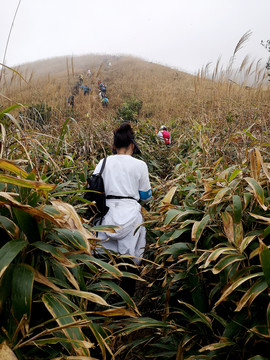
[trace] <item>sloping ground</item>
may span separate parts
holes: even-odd
[[[32,103],[37,102],[43,102],[45,101],[56,107],[58,101],[69,96],[75,83],[77,82],[79,74],[84,74],[84,83],[91,87],[93,96],[97,94],[97,79],[106,82],[110,104],[110,110],[114,111],[124,102],[126,98],[134,97],[143,101],[143,106],[142,113],[151,117],[174,117],[187,110],[187,103],[188,99],[192,98],[194,93],[194,76],[165,66],[148,62],[138,58],[123,56],[114,56],[86,55],[78,57],[60,57],[36,62],[23,65],[15,69],[30,83],[31,87],[25,84],[23,80],[14,73],[7,72],[5,84],[5,92],[7,96],[20,102],[29,103],[30,99]],[[91,69],[92,76],[89,80],[86,75],[88,69]],[[36,90],[33,95],[33,87]]]
[[[243,121],[247,125],[247,117],[251,123],[258,113],[265,116],[268,110],[263,104],[267,101],[268,94],[260,89],[247,89],[231,82],[222,81],[217,78],[213,81],[206,79],[203,74],[195,76],[164,66],[148,62],[141,59],[129,56],[88,55],[73,57],[59,57],[27,64],[21,66],[16,69],[27,81],[28,85],[16,74],[7,70],[4,85],[4,93],[10,100],[6,102],[1,99],[3,106],[10,105],[16,102],[27,104],[34,104],[45,103],[57,109],[66,114],[67,99],[71,94],[80,74],[84,74],[84,83],[92,88],[90,96],[85,97],[81,94],[76,97],[75,108],[77,118],[83,119],[88,113],[93,118],[101,118],[105,120],[116,115],[116,111],[122,106],[126,99],[133,97],[143,102],[140,118],[143,119],[147,117],[153,125],[164,123],[182,127],[195,120],[200,122],[222,126],[227,117],[237,119],[238,123]],[[109,100],[109,107],[104,112],[99,101],[97,83],[98,79],[106,83]],[[90,79],[86,76],[88,68],[93,73]],[[243,120],[241,114],[245,114]]]

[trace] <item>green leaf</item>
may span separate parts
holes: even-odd
[[[26,315],[27,320],[30,321],[31,310],[32,300],[32,296],[34,277],[34,269],[29,266],[25,264],[19,264],[14,267],[11,287],[12,287],[11,297],[13,313],[18,322],[19,322],[24,315]]]
[[[235,311],[241,311],[244,306],[248,303],[249,303],[249,306],[257,296],[265,290],[267,289],[268,285],[265,279],[260,279],[250,287],[245,293],[240,300]]]
[[[63,239],[65,244],[71,243],[75,248],[86,250],[88,250],[88,245],[86,241],[80,232],[76,230],[73,231],[66,228],[61,229],[61,228],[55,230],[57,231],[60,240],[63,241]]]
[[[224,188],[220,189],[214,199],[213,203],[210,205],[211,207],[220,203],[225,195],[229,192],[231,192],[232,189],[229,187]]]
[[[241,217],[242,209],[241,200],[239,196],[237,195],[233,195],[233,205],[234,219],[235,223],[239,223],[241,221]]]
[[[122,276],[122,272],[120,271],[115,267],[110,264],[107,263],[103,261],[92,256],[90,256],[88,260],[98,265],[104,269],[109,273],[115,277],[117,277]]]
[[[124,301],[138,313],[140,313],[139,312],[134,302],[130,296],[119,286],[114,282],[110,280],[102,279],[99,284],[103,284],[107,286],[120,296]]]
[[[9,235],[12,238],[18,238],[19,236],[19,229],[15,223],[13,221],[6,217],[2,216],[0,216],[0,227],[4,229]]]
[[[235,248],[231,246],[228,246],[224,247],[220,247],[212,251],[208,258],[207,259],[204,264],[204,268],[207,268],[209,265],[211,261],[215,261],[222,253],[228,254],[235,253],[237,254],[237,252]]]
[[[263,274],[262,272],[258,272],[260,273],[251,274],[240,279],[232,283],[232,285],[227,288],[220,298],[215,304],[215,307],[219,305],[222,301],[226,300],[226,299],[234,290],[245,282],[259,276],[262,276]]]
[[[255,197],[259,203],[262,208],[263,208],[266,212],[267,208],[264,204],[264,193],[262,188],[258,182],[254,179],[249,177],[245,178],[245,179],[252,189],[255,196]]]
[[[198,221],[195,222],[192,228],[192,232],[191,236],[193,242],[194,240],[196,244],[197,243],[201,236],[204,229],[208,222],[211,216],[207,215],[203,217],[202,220]]]
[[[85,339],[80,328],[76,326],[76,321],[69,307],[62,302],[55,295],[51,294],[44,294],[43,297],[43,301],[48,310],[52,315],[59,325],[67,325],[63,332],[67,338],[74,340],[78,340],[85,341]],[[83,346],[76,344],[72,344],[73,347],[77,355],[89,356],[89,351]]]
[[[23,210],[19,208],[18,208],[13,207],[13,211],[17,220],[17,222],[21,230],[23,231],[30,243],[35,242],[40,240],[40,236],[38,227],[36,219],[32,216]]]
[[[159,256],[164,255],[173,255],[177,256],[183,252],[189,251],[193,248],[193,244],[181,242],[171,245],[168,249],[167,249],[160,254]]]
[[[246,193],[242,194],[244,195],[244,203],[245,207],[244,205],[244,210],[247,208],[250,203],[250,202],[252,198],[252,194],[250,193]]]
[[[4,270],[12,261],[27,244],[27,242],[23,240],[17,239],[16,240],[12,240],[5,244],[0,250],[0,273],[1,275],[4,271]]]
[[[25,179],[27,178],[29,174],[24,170],[15,164],[14,162],[3,159],[0,159],[0,169],[7,170]]]
[[[212,271],[215,275],[222,271],[223,270],[227,267],[236,262],[240,262],[246,259],[246,257],[242,255],[236,255],[232,254],[234,255],[227,255],[216,264]]]
[[[182,211],[184,210],[171,209],[173,210],[169,210],[167,214],[165,219],[164,224],[167,225],[174,221],[178,221],[184,217],[188,215],[192,215],[201,214],[201,211],[194,210],[190,210]]]
[[[231,341],[221,341],[223,342],[214,343],[207,345],[199,349],[199,352],[210,351],[212,351],[220,349],[226,347],[235,345],[235,342]]]
[[[166,322],[156,320],[151,318],[141,317],[142,318],[134,319],[130,319],[129,324],[121,330],[119,332],[127,335],[130,334],[135,331],[139,331],[143,329],[150,328],[156,328],[154,329],[163,328],[173,328],[171,327],[173,326]]]
[[[263,245],[262,251],[260,253],[260,260],[265,278],[267,282],[268,286],[270,286],[270,251],[267,246]]]
[[[53,184],[48,184],[43,182],[27,180],[26,179],[22,179],[8,175],[0,174],[0,184],[1,182],[4,183],[11,184],[23,187],[39,190],[43,190],[50,191],[52,190],[57,186]]]
[[[202,322],[208,327],[212,330],[212,326],[210,318],[204,314],[195,307],[188,303],[179,300],[177,301],[181,304],[184,304],[186,306],[195,313],[198,317],[200,322]]]
[[[242,171],[239,169],[235,169],[237,170],[234,170],[232,174],[230,176],[228,180],[229,184],[233,179],[234,181],[235,177]]]

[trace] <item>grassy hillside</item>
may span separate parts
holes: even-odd
[[[259,79],[256,88],[226,80],[217,67],[211,78],[205,68],[195,76],[132,57],[90,56],[59,58],[24,65],[17,69],[20,73],[8,72],[1,86],[0,111],[1,140],[0,153],[0,307],[1,323],[0,336],[0,351],[13,351],[20,360],[73,358],[113,359],[196,360],[207,359],[228,360],[267,359],[270,328],[269,322],[270,200],[269,106],[270,92]],[[112,131],[123,119],[128,109],[142,153],[141,158],[148,164],[153,195],[151,203],[142,209],[147,230],[147,245],[134,299],[123,292],[119,283],[123,276],[132,278],[132,274],[120,272],[118,255],[111,256],[109,263],[92,255],[96,245],[95,232],[114,230],[94,227],[85,218],[86,203],[82,200],[86,177],[105,153],[111,154]],[[69,108],[66,101],[81,73],[92,90],[89,96],[76,95],[74,109]],[[162,124],[167,124],[172,136],[172,145],[167,147],[158,141],[155,130]],[[98,95],[97,80],[105,81],[109,98],[108,108],[103,108]],[[239,73],[251,72],[251,66],[243,63]],[[91,79],[85,74],[89,68],[92,72]],[[138,113],[133,104],[142,105]]]

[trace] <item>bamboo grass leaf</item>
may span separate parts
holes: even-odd
[[[242,278],[241,278],[233,283],[232,285],[227,288],[220,298],[215,304],[215,307],[219,305],[222,301],[225,301],[230,294],[241,285],[245,282],[252,279],[256,277],[262,276],[263,274],[262,272],[258,272],[260,273],[251,274]]]
[[[95,303],[106,306],[109,306],[109,304],[100,296],[96,294],[89,292],[77,290],[69,289],[64,289],[61,291],[65,294],[76,296],[83,298]]]
[[[268,247],[263,244],[260,253],[260,260],[265,278],[267,282],[268,286],[270,286],[270,251]]]
[[[244,238],[241,244],[239,249],[241,253],[245,251],[245,250],[252,241],[257,238],[257,235],[250,235],[252,236],[248,236]]]
[[[24,170],[15,164],[11,161],[3,159],[0,159],[0,169],[9,171],[25,179],[27,178],[29,174]]]
[[[245,179],[252,189],[255,196],[259,204],[262,208],[262,209],[266,211],[267,210],[267,206],[264,205],[264,194],[263,190],[261,186],[255,179],[248,177],[245,178]]]
[[[270,218],[265,216],[262,216],[257,214],[251,213],[249,213],[251,216],[266,223],[268,225],[270,225]]]
[[[76,321],[73,315],[68,306],[64,305],[57,297],[52,294],[44,294],[43,297],[43,301],[46,307],[51,314],[59,325],[67,325],[76,326]],[[78,327],[68,327],[62,330],[66,337],[73,340],[85,341],[85,337],[84,337],[80,328]],[[72,346],[77,355],[89,356],[89,350],[85,346],[74,344]]]
[[[212,271],[214,273],[212,274],[217,274],[224,270],[227,267],[236,262],[240,262],[246,259],[246,257],[242,255],[227,255],[216,264]]]
[[[137,319],[138,315],[138,314],[133,311],[123,308],[117,308],[115,309],[110,309],[102,311],[95,311],[96,314],[108,317],[121,316],[136,317]]]
[[[0,274],[1,276],[7,267],[18,254],[28,243],[24,240],[19,239],[15,239],[10,241],[0,248]]]
[[[234,227],[234,234],[235,244],[238,249],[241,244],[243,240],[243,227],[242,222],[238,222],[240,223],[237,223],[233,225]]]
[[[211,261],[215,261],[221,254],[226,253],[224,254],[236,253],[236,249],[235,248],[230,246],[225,246],[227,247],[221,247],[217,249],[216,249],[212,252],[211,253],[205,262],[204,267],[205,268],[207,268],[209,265]]]
[[[101,284],[103,284],[107,286],[120,296],[125,302],[139,314],[140,314],[138,309],[132,298],[119,286],[117,284],[110,280],[102,279],[101,282]]]
[[[232,216],[228,212],[224,211],[226,212],[221,213],[221,215],[223,223],[224,231],[227,237],[229,242],[232,244],[234,244],[234,229]]]
[[[200,349],[199,348],[199,352],[210,351],[218,350],[222,348],[227,347],[234,346],[235,344],[235,342],[231,341],[220,341],[222,342],[214,343],[210,344],[205,346]]]
[[[177,256],[182,253],[185,252],[190,251],[193,246],[193,244],[181,242],[173,244],[170,246],[160,254],[159,255],[159,256],[168,255],[173,255]]]
[[[34,269],[29,266],[25,264],[18,264],[13,268],[12,285],[11,283],[12,288],[11,297],[13,313],[18,323],[25,314],[27,322],[30,321],[32,300],[32,296],[34,277]]]
[[[13,221],[6,217],[0,215],[0,227],[4,229],[9,235],[12,239],[13,238],[17,239],[19,236],[20,232],[19,228]]]
[[[170,204],[175,193],[177,189],[177,186],[173,186],[175,187],[172,187],[162,200],[163,205],[164,204],[168,204],[168,203]]]
[[[260,151],[256,148],[255,150],[258,161],[262,167],[263,171],[270,182],[270,175],[266,166],[264,162]]]
[[[203,231],[205,228],[207,224],[210,219],[210,217],[211,216],[207,215],[203,217],[202,220],[198,221],[195,222],[192,228],[191,238],[196,244],[197,246],[197,243],[201,236]]]
[[[229,183],[234,180],[241,171],[240,169],[235,169],[231,175],[230,176],[228,180]]]
[[[96,258],[92,256],[89,256],[89,261],[100,266],[102,268],[107,272],[111,274],[112,276],[117,277],[122,276],[122,272],[117,269],[117,268],[106,262]]]
[[[183,304],[189,308],[193,313],[197,315],[201,322],[203,322],[206,326],[212,330],[212,324],[210,318],[200,311],[197,308],[190,304],[179,300],[177,301],[181,304]]]
[[[19,179],[19,178],[8,175],[6,175],[0,174],[0,182],[14,185],[28,188],[32,189],[50,191],[54,189],[55,189],[56,185],[52,184],[48,184],[43,182],[27,180],[25,179]]]
[[[129,324],[127,325],[121,330],[118,332],[121,334],[129,335],[133,332],[143,330],[141,329],[154,328],[156,329],[161,328],[171,328],[173,327],[169,323],[157,320],[150,318],[141,317],[139,318],[130,320]]]
[[[263,279],[259,279],[258,281],[254,283],[251,287],[242,297],[238,303],[237,307],[235,311],[241,311],[244,306],[248,303],[250,305],[256,297],[269,287],[268,286],[267,282]]]
[[[11,114],[7,113],[3,113],[1,114],[0,115],[0,119],[4,116],[8,117],[15,125],[19,130],[21,134],[25,134],[24,133],[20,125],[19,124],[19,123]]]
[[[225,187],[227,188],[224,188],[218,191],[217,195],[216,195],[212,204],[210,205],[211,207],[220,203],[225,195],[227,195],[227,193],[231,192],[231,188],[229,187]]]
[[[241,220],[242,209],[241,200],[239,196],[237,195],[233,195],[233,205],[234,219],[235,223],[237,223],[238,224]]]

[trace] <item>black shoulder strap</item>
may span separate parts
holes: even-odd
[[[106,161],[106,156],[103,160],[102,166],[100,171],[99,173],[101,176],[103,172],[105,167]]]

